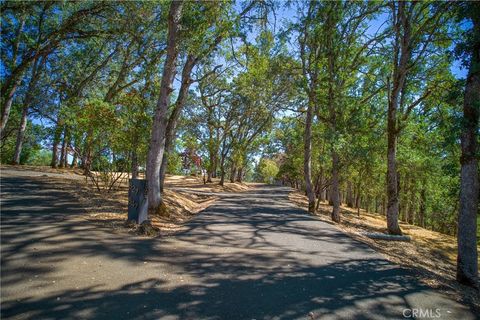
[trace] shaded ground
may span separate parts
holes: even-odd
[[[124,229],[124,223],[127,218],[128,204],[128,174],[120,173],[122,177],[110,192],[101,189],[100,193],[90,179],[85,177],[82,170],[78,168],[55,168],[40,166],[23,166],[1,165],[0,169],[3,177],[41,177],[42,181],[55,184],[56,188],[71,194],[72,197],[78,200],[79,204],[87,212],[84,216],[93,222],[102,224],[114,229]],[[214,178],[212,183],[204,184],[201,177],[166,175],[165,189],[162,195],[166,210],[163,215],[150,217],[153,225],[160,230],[163,235],[185,230],[184,224],[201,211],[205,209],[218,200],[220,195],[227,193],[247,191],[256,185],[252,183],[236,183],[225,182],[224,186],[218,185],[219,179]],[[130,229],[129,232],[136,233],[136,229]]]
[[[404,234],[411,236],[411,242],[400,242],[384,240],[372,239],[361,234],[365,232],[387,233],[385,217],[379,214],[366,212],[363,208],[358,216],[357,209],[341,206],[342,219],[340,225],[331,221],[331,213],[332,207],[325,202],[320,204],[317,218],[321,220],[334,225],[354,238],[366,244],[385,255],[389,261],[408,267],[415,268],[420,276],[420,280],[432,287],[438,288],[447,294],[473,306],[480,314],[480,297],[479,292],[469,287],[460,284],[455,280],[456,270],[457,242],[455,237],[443,234],[400,221],[400,225]],[[289,195],[290,200],[300,207],[307,208],[308,204],[306,196],[296,190]]]
[[[289,189],[265,186],[241,193],[226,195],[187,224],[187,229],[173,236],[160,238],[147,238],[132,237],[86,220],[77,199],[54,184],[45,182],[43,178],[2,177],[2,211],[1,215],[2,267],[1,291],[2,303],[1,319],[274,319],[401,319],[404,308],[440,309],[441,319],[475,319],[474,314],[465,307],[419,283],[412,272],[389,262],[366,245],[352,239],[331,225],[309,216],[288,202]]]

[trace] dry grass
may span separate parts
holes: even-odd
[[[450,295],[454,296],[458,300],[473,306],[476,310],[480,311],[480,297],[477,290],[458,284],[455,280],[457,244],[455,237],[443,234],[406,223],[399,222],[403,232],[413,239],[409,242],[399,242],[395,241],[371,239],[361,234],[363,232],[387,232],[385,217],[379,214],[367,213],[362,209],[359,216],[356,209],[341,206],[342,221],[338,224],[331,221],[330,216],[332,207],[326,203],[320,203],[319,212],[316,216],[321,220],[335,225],[354,238],[367,244],[384,255],[389,260],[400,265],[415,269],[418,273],[419,280]],[[298,206],[305,209],[309,206],[306,196],[298,192],[292,192],[289,196],[290,200]]]

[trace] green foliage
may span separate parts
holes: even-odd
[[[304,184],[303,166],[305,111],[310,102],[314,105],[312,148],[312,176],[318,192],[329,187],[332,179],[332,152],[339,156],[340,188],[343,195],[350,186],[364,208],[380,211],[385,199],[386,147],[386,114],[393,70],[395,26],[391,24],[390,6],[383,2],[340,2],[326,1],[294,2],[296,15],[272,24],[271,3],[262,1],[241,3],[230,1],[188,1],[184,4],[180,30],[176,73],[179,80],[187,57],[196,58],[186,105],[177,122],[173,149],[167,151],[169,174],[182,174],[182,163],[179,153],[188,150],[202,156],[202,166],[215,176],[233,171],[243,173],[245,179],[253,178],[270,183],[277,181],[302,189]],[[74,155],[82,166],[91,161],[91,170],[130,171],[135,164],[145,169],[154,111],[157,104],[166,49],[167,23],[170,2],[17,2],[2,2],[2,62],[1,85],[10,88],[15,79],[21,79],[1,146],[1,163],[12,161],[22,107],[28,92],[33,92],[21,163],[47,165],[52,152],[45,149],[66,144],[70,159]],[[464,82],[455,80],[450,71],[453,62],[452,39],[457,40],[456,57],[467,61],[466,53],[474,40],[457,23],[475,15],[469,4],[420,2],[413,7],[411,58],[405,88],[401,93],[398,117],[399,130],[397,160],[400,183],[401,219],[420,224],[422,215],[425,227],[451,234],[455,232],[459,186],[460,118]],[[30,88],[34,55],[43,70]],[[179,89],[175,84],[168,112],[161,121],[169,118]],[[23,20],[25,25],[21,33],[17,32]],[[420,96],[424,99],[410,108]],[[254,159],[261,159],[254,169]],[[18,52],[14,52],[18,40]]]
[[[27,121],[27,126],[25,136],[24,138],[22,151],[20,157],[20,164],[30,164],[32,157],[36,156],[41,150],[42,146],[42,142],[46,137],[48,130],[42,126],[37,124],[33,124],[31,121]],[[9,121],[6,128],[4,138],[2,139],[0,151],[0,157],[1,163],[6,164],[11,163],[15,152],[16,138],[17,131],[20,124],[21,112],[21,105],[13,105]]]
[[[42,149],[38,150],[35,150],[31,156],[25,162],[25,164],[29,165],[38,166],[46,166],[50,165],[52,155],[50,150]]]
[[[265,158],[260,159],[260,160],[256,169],[258,177],[258,179],[262,182],[268,183],[270,184],[274,183],[276,177],[279,172],[279,170],[278,166],[275,161]]]

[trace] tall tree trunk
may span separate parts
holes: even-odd
[[[304,176],[305,182],[306,192],[308,199],[308,211],[314,214],[315,208],[315,194],[312,185],[312,171],[311,167],[312,147],[312,134],[313,110],[314,106],[312,102],[309,102],[307,110],[305,127],[304,138]]]
[[[361,193],[360,191],[361,185],[359,182],[356,187],[355,204],[356,209],[357,207],[357,213],[358,217],[360,215],[361,203]]]
[[[325,192],[326,188],[325,187],[325,179],[323,174],[321,174],[319,180],[319,200],[323,202],[323,200],[324,202],[326,197]]]
[[[78,136],[74,136],[73,143],[71,146],[73,154],[73,157],[72,162],[70,166],[71,168],[75,168],[78,166],[79,152],[79,147],[81,144],[81,140]]]
[[[21,120],[17,135],[15,150],[14,156],[12,162],[12,164],[16,165],[20,164],[20,158],[22,150],[25,133],[27,124],[28,108],[29,110],[28,104],[25,104],[23,107]]]
[[[243,167],[239,167],[237,172],[237,176],[236,181],[240,183],[242,183],[243,175]]]
[[[352,185],[351,181],[347,181],[346,199],[346,203],[348,207],[352,208],[353,206],[353,198]]]
[[[137,152],[135,149],[131,151],[131,178],[133,179],[137,179],[139,175],[138,168],[138,159]]]
[[[52,148],[52,154],[51,167],[53,168],[57,168],[58,162],[58,147],[60,143],[61,136],[63,127],[63,122],[60,118],[59,120],[58,118],[56,128],[54,134]]]
[[[15,81],[15,82],[9,92],[2,106],[2,112],[0,122],[0,137],[4,138],[3,137],[5,129],[8,121],[14,97],[17,88],[20,84],[21,80],[20,78]]]
[[[169,98],[173,90],[172,87],[175,71],[175,65],[178,54],[178,38],[179,24],[181,17],[183,1],[172,1],[170,8],[168,19],[168,30],[167,51],[162,78],[159,98],[157,103],[157,107],[155,112],[147,160],[148,208],[149,214],[153,214],[159,212],[161,208],[160,170],[164,152],[167,126],[167,115]]]
[[[70,134],[70,130],[68,126],[67,126],[65,130],[65,151],[64,163],[63,165],[66,169],[68,166],[68,153],[70,142],[70,138],[71,138]]]
[[[76,168],[78,164],[78,156],[76,152],[73,154],[73,158],[71,163],[70,168]]]
[[[385,196],[382,196],[382,210],[381,214],[384,216],[386,216],[386,200]]]
[[[400,1],[393,3],[393,8],[396,12],[396,19],[394,25],[395,36],[394,51],[394,69],[392,77],[393,82],[388,104],[387,127],[387,199],[387,227],[389,233],[398,235],[403,234],[398,224],[399,206],[399,192],[397,182],[397,173],[396,152],[399,129],[397,125],[397,111],[401,100],[400,96],[404,90],[406,79],[408,65],[411,54],[411,28],[409,19],[405,11],[406,2]]]
[[[221,174],[220,172],[220,178],[219,185],[222,186],[224,185],[225,175],[225,156],[222,152],[220,167]]]
[[[67,129],[65,125],[63,132],[63,136],[62,143],[60,151],[60,156],[59,167],[62,168],[64,167],[65,163],[65,159],[67,156],[66,152],[67,142]]]
[[[2,88],[1,92],[2,96],[2,112],[0,120],[0,139],[2,139],[4,135],[4,131],[6,127],[9,117],[13,100],[16,91],[18,87],[21,83],[22,77],[22,72],[17,73],[13,72],[17,66],[17,59],[19,51],[20,40],[20,36],[23,31],[26,19],[26,14],[23,12],[20,17],[18,27],[15,33],[15,39],[12,48],[12,60],[11,66],[12,74],[10,74],[10,79],[4,82]]]
[[[212,174],[212,178],[217,178],[217,172],[218,160],[218,156],[216,153],[214,156],[213,165],[211,173]]]
[[[20,125],[18,130],[17,135],[15,150],[14,156],[12,162],[14,164],[20,164],[20,158],[23,146],[23,142],[25,135],[25,129],[26,131],[28,113],[34,94],[35,86],[37,81],[39,68],[39,62],[38,58],[35,58],[33,63],[31,77],[28,86],[22,110],[22,115]]]
[[[407,216],[407,221],[409,224],[413,224],[414,220],[415,213],[416,209],[416,204],[417,202],[415,198],[415,193],[416,193],[414,180],[412,179],[411,179],[409,184],[410,188],[409,193],[410,193],[410,197],[409,202]]]
[[[425,228],[425,224],[426,208],[426,184],[424,180],[423,182],[422,188],[420,194],[421,201],[420,199],[419,218],[419,225],[423,228]]]
[[[172,146],[168,143],[167,142],[168,139],[166,139],[165,147],[165,151],[162,158],[162,162],[160,168],[160,191],[163,192],[164,190],[164,186],[166,173],[168,162],[168,153],[172,152],[171,151]]]
[[[235,175],[237,170],[234,164],[232,162],[232,166],[230,172],[230,182],[233,183],[235,182]]]
[[[333,151],[332,154],[332,200],[333,206],[331,216],[332,220],[338,223],[341,219],[340,214],[340,209],[339,186],[339,171],[338,173],[339,160],[337,152]]]
[[[83,175],[88,176],[90,172],[92,164],[92,160],[93,138],[93,130],[91,127],[87,132],[85,142],[84,155],[83,153],[82,161]]]
[[[163,192],[166,170],[168,163],[168,154],[174,149],[173,147],[175,136],[176,125],[179,117],[184,106],[187,100],[188,95],[188,91],[192,81],[190,77],[192,70],[195,65],[196,61],[195,57],[192,55],[188,55],[184,66],[182,72],[182,78],[178,96],[173,109],[168,119],[165,135],[165,145],[164,149],[165,151],[162,158],[162,163],[160,169],[160,188],[161,192]]]
[[[463,125],[461,139],[461,145],[462,153],[460,161],[461,165],[460,204],[458,223],[458,242],[457,273],[456,277],[458,282],[478,288],[478,263],[477,240],[477,223],[479,200],[479,190],[477,137],[480,111],[480,17],[480,10],[475,7],[470,8],[476,11],[476,14],[472,14],[473,20],[473,44],[469,72],[467,79],[464,98],[463,113]]]
[[[401,230],[398,223],[399,207],[397,177],[396,154],[396,135],[395,130],[391,128],[391,122],[390,117],[389,115],[388,128],[388,138],[387,161],[387,227],[390,234],[402,234]]]

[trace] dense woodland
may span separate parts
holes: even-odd
[[[475,2],[325,1],[281,1],[259,0],[242,2],[222,1],[129,1],[119,2],[83,1],[1,2],[2,49],[1,76],[1,163],[47,165],[54,167],[79,167],[93,180],[103,178],[111,188],[117,180],[107,173],[124,172],[135,178],[144,172],[148,182],[150,214],[161,212],[164,174],[205,174],[206,183],[253,180],[287,185],[304,191],[309,200],[309,211],[315,213],[321,200],[332,204],[332,221],[341,222],[340,204],[386,215],[390,234],[401,234],[398,220],[459,237],[459,280],[473,284],[478,274],[476,240],[478,209],[478,124],[480,93],[480,6]]]

